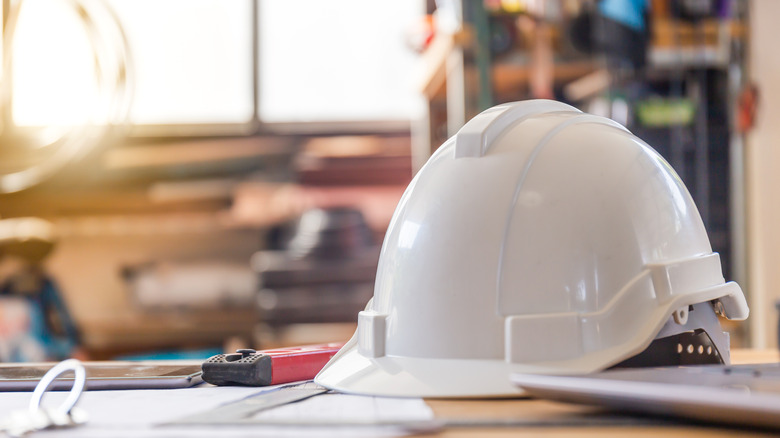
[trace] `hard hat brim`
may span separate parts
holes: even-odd
[[[315,383],[340,392],[363,395],[400,397],[454,398],[485,397],[515,397],[525,395],[523,391],[509,380],[510,373],[519,371],[516,364],[511,364],[501,360],[438,359],[389,356],[374,358],[365,357],[358,352],[357,342],[353,339],[341,351],[337,357],[330,361],[315,379]]]

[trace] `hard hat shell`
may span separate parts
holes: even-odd
[[[746,319],[748,311],[740,286],[723,278],[718,253],[713,253],[700,215],[684,184],[661,156],[619,124],[554,101],[536,100],[498,105],[479,114],[439,148],[413,179],[397,206],[383,243],[372,302],[358,316],[358,329],[352,340],[319,373],[315,382],[339,391],[375,395],[443,397],[512,395],[519,392],[508,379],[511,372],[562,374],[589,373],[609,367],[644,350],[676,310],[707,301],[721,304],[723,313],[733,319]]]

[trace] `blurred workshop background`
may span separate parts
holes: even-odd
[[[59,359],[68,356],[97,359],[203,357],[240,347],[262,348],[347,339],[372,292],[379,247],[397,201],[414,174],[438,146],[478,112],[501,102],[550,97],[621,122],[659,151],[685,181],[701,213],[728,280],[738,280],[748,296],[752,315],[746,323],[727,325],[734,345],[764,348],[776,345],[780,270],[774,249],[780,246],[780,58],[776,54],[780,2],[772,0],[361,0],[3,0],[0,102],[0,361]]]

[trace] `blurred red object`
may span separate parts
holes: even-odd
[[[737,104],[737,130],[741,133],[745,133],[751,130],[755,124],[757,109],[759,101],[759,92],[758,87],[754,84],[750,84],[744,88],[738,97]]]
[[[407,46],[417,53],[422,53],[429,47],[435,35],[436,30],[435,21],[432,15],[426,15],[409,27],[405,33],[405,41]]]

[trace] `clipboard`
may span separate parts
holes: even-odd
[[[145,362],[85,362],[86,374],[86,390],[147,389],[164,389],[189,387],[202,383],[200,364],[160,364]],[[0,391],[33,391],[38,382],[55,363],[39,363],[17,364],[0,364]],[[70,389],[73,383],[73,377],[65,375],[53,382],[51,389],[57,391]]]

